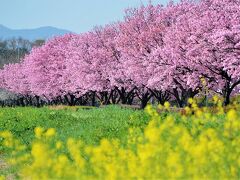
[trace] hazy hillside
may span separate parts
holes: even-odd
[[[54,36],[62,35],[68,33],[70,33],[70,31],[53,27],[47,26],[34,29],[11,29],[6,27],[2,25],[0,25],[0,39],[6,39],[17,38],[21,37],[21,38],[33,41],[37,39],[46,39],[50,38]]]

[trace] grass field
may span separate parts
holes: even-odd
[[[179,112],[171,110],[167,103],[165,107],[153,108],[149,106],[144,110],[135,110],[113,106],[109,106],[102,108],[93,108],[87,109],[80,107],[67,108],[57,107],[31,108],[1,108],[0,113],[0,148],[1,153],[0,170],[0,179],[7,177],[38,179],[120,179],[133,178],[154,179],[158,178],[209,179],[216,179],[220,178],[235,179],[240,178],[240,106],[236,104],[226,109],[219,105],[214,108],[200,108],[192,101],[190,106]]]
[[[116,106],[107,106],[109,107],[88,109],[80,108],[68,108],[64,109],[60,108],[33,108],[29,107],[23,108],[4,108],[0,109],[0,131],[7,130],[11,131],[14,135],[20,139],[23,143],[28,144],[33,140],[34,136],[34,130],[36,127],[51,128],[55,128],[58,133],[58,135],[61,140],[65,140],[70,137],[75,138],[81,139],[88,144],[97,144],[103,138],[116,138],[123,139],[126,137],[128,129],[133,126],[145,126],[148,121],[148,116],[144,111],[127,109]],[[131,117],[138,120],[135,124],[130,122]]]
[[[31,148],[30,143],[35,139],[34,130],[37,127],[41,127],[46,129],[53,128],[58,132],[58,139],[65,142],[70,137],[83,140],[87,144],[91,144],[95,145],[99,144],[100,140],[104,138],[110,139],[115,138],[121,139],[122,141],[126,141],[128,129],[135,126],[140,126],[144,127],[148,123],[149,119],[147,114],[140,110],[135,110],[124,108],[117,106],[110,106],[102,108],[63,107],[60,106],[56,107],[33,108],[29,107],[7,108],[0,108],[0,132],[8,130],[24,144],[27,145],[27,149]],[[16,169],[8,168],[7,164],[3,160],[10,154],[2,152],[7,149],[4,149],[0,142],[0,174],[15,173]],[[136,122],[131,122],[132,118],[140,120]]]

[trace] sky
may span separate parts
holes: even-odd
[[[103,25],[123,19],[124,13],[124,9],[131,7],[136,7],[142,4],[147,4],[150,0],[0,0],[0,24],[8,27],[14,29],[24,29],[35,28],[45,26],[51,26],[59,28],[66,29],[78,33],[85,32],[89,30],[98,25]],[[152,0],[152,4],[166,4],[169,0]]]

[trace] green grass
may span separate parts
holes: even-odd
[[[102,138],[117,138],[121,140],[126,139],[128,128],[137,126],[140,127],[144,127],[147,123],[149,118],[143,111],[139,110],[135,110],[124,108],[117,106],[106,106],[108,107],[100,108],[85,109],[80,108],[72,110],[70,109],[60,109],[62,110],[49,109],[48,107],[40,108],[23,107],[13,108],[0,108],[0,130],[9,130],[25,144],[29,144],[34,137],[34,132],[35,127],[51,128],[55,128],[58,134],[58,136],[61,140],[65,140],[70,137],[80,139],[84,141],[88,144],[98,144]],[[136,119],[139,121],[134,121],[131,119]]]
[[[56,129],[58,139],[64,142],[70,137],[83,140],[87,144],[97,145],[102,138],[112,139],[110,138],[117,138],[121,140],[124,145],[126,141],[128,129],[132,127],[145,127],[149,120],[148,114],[141,110],[135,110],[112,105],[101,108],[70,107],[48,107],[38,108],[28,107],[6,108],[0,108],[0,131],[10,130],[14,136],[24,144],[27,145],[27,149],[30,150],[30,145],[34,138],[34,129],[37,127],[42,127],[45,129],[52,128]],[[3,168],[0,163],[0,174],[15,174],[16,170],[11,167]],[[2,148],[0,143],[0,158],[3,162],[8,156],[6,149]],[[3,155],[1,152],[5,152]]]

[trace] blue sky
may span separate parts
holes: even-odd
[[[87,31],[91,29],[97,25],[102,25],[116,21],[121,20],[124,14],[124,9],[131,7],[135,7],[141,5],[141,1],[144,5],[150,1],[148,0],[0,0],[0,24],[4,25],[10,28],[18,29],[27,28],[34,28],[42,26],[52,26],[69,30],[78,33]],[[167,4],[168,0],[152,0],[153,5],[157,3],[163,4]]]

